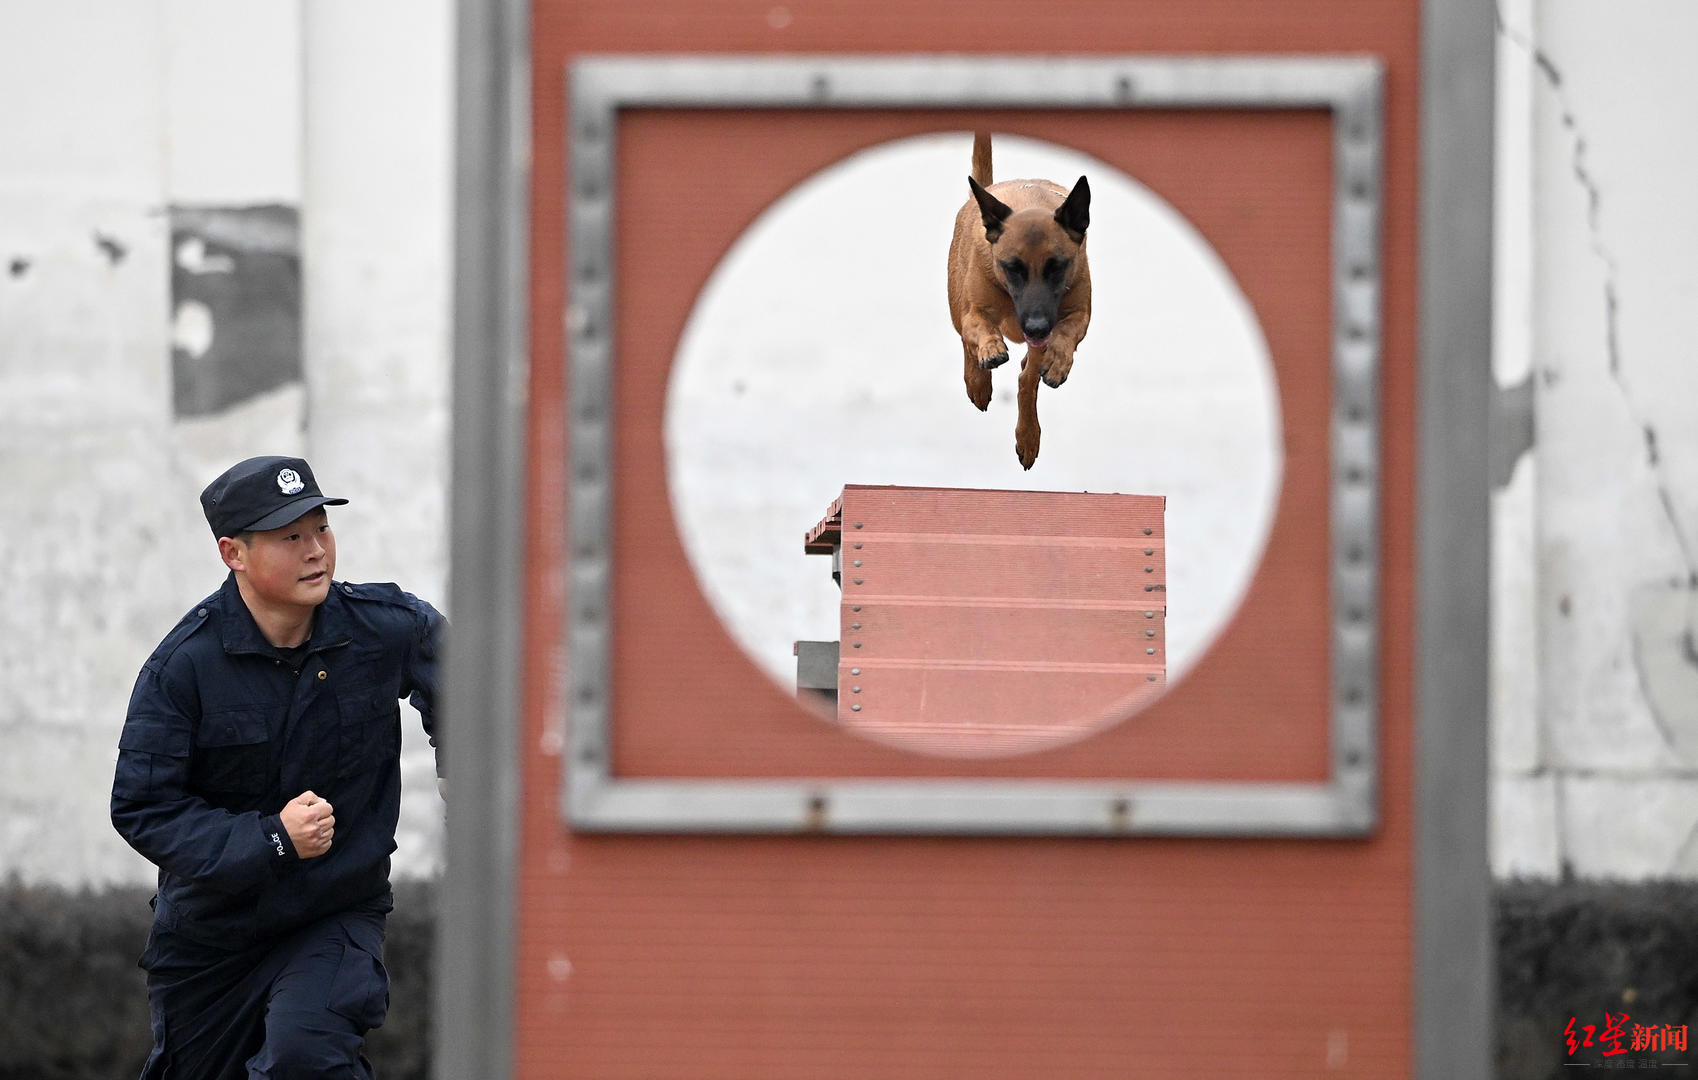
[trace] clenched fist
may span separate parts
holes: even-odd
[[[330,849],[334,834],[335,821],[331,804],[308,790],[289,802],[281,811],[282,822],[299,857],[305,859],[321,856]]]

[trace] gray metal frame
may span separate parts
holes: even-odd
[[[1380,299],[1383,73],[1373,57],[1057,57],[1038,60],[949,56],[775,58],[647,55],[581,58],[571,69],[568,137],[572,167],[568,196],[571,243],[569,333],[570,447],[567,644],[568,710],[561,813],[575,831],[765,832],[1273,836],[1361,836],[1375,829],[1378,813],[1377,678]],[[610,698],[613,414],[616,133],[621,108],[842,108],[1071,109],[1230,108],[1330,110],[1334,132],[1333,292],[1331,775],[1318,783],[1002,780],[649,780],[616,778],[610,765],[612,703]]]
[[[1419,1080],[1489,1080],[1493,1073],[1494,959],[1488,850],[1490,457],[1492,240],[1495,8],[1472,0],[1427,0],[1422,6],[1419,358],[1415,792],[1415,926],[1413,1043]]]
[[[520,709],[524,537],[526,393],[528,380],[528,222],[530,131],[530,0],[464,0],[458,5],[453,348],[453,453],[450,495],[450,633],[444,718],[445,762],[449,776],[446,853],[436,937],[433,1072],[438,1078],[504,1080],[513,1070]]]
[[[1492,949],[1487,851],[1486,544],[1489,533],[1485,406],[1489,394],[1492,9],[1466,0],[1428,0],[1423,4],[1421,294],[1417,707],[1414,1032],[1419,1080],[1485,1080],[1491,1075]],[[529,131],[529,0],[460,0],[459,15],[452,614],[457,630],[449,662],[449,749],[454,781],[437,948],[435,1076],[504,1079],[512,1074],[513,928],[517,869],[518,573],[522,521]],[[481,716],[477,728],[453,720]]]

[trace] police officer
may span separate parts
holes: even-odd
[[[334,579],[336,548],[325,507],[348,501],[322,495],[306,460],[273,456],[244,460],[211,482],[200,498],[228,575],[221,589],[192,608],[149,657],[137,680],[120,740],[111,804],[112,823],[130,844],[159,868],[153,927],[144,955],[154,1044],[141,1080],[373,1076],[361,1050],[367,1030],[383,1022],[389,985],[381,960],[400,795],[398,699],[406,697],[419,709],[433,746],[441,616],[432,606],[391,584],[347,584]]]

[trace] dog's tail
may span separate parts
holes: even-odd
[[[971,174],[974,180],[982,186],[987,187],[992,184],[992,158],[990,133],[986,131],[977,131],[974,136]]]

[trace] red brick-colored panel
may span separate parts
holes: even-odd
[[[958,757],[1007,755],[1084,737],[1103,726],[1120,721],[1156,698],[1163,686],[1163,674],[1153,665],[1074,666],[1036,667],[1029,664],[1000,668],[932,662],[921,665],[897,662],[866,664],[860,676],[849,675],[849,661],[840,673],[839,721],[856,732],[916,751]]]
[[[843,640],[850,643],[842,652],[844,664],[893,663],[890,657],[926,662],[955,660],[987,667],[1074,667],[1082,669],[1132,665],[1158,674],[1165,664],[1164,618],[1160,601],[1131,603],[1087,600],[1068,602],[1031,601],[1023,604],[997,598],[989,600],[872,596],[858,596],[842,619]]]
[[[1109,5],[1096,0],[817,0],[811,2],[540,0],[534,5],[529,533],[523,793],[515,1062],[521,1078],[1106,1077],[1407,1078],[1412,1070],[1409,1015],[1416,156],[1419,5],[1413,0],[1157,0]],[[684,50],[761,53],[1373,53],[1388,65],[1382,365],[1381,829],[1367,841],[1296,841],[578,836],[559,821],[567,399],[564,387],[566,72],[576,54]],[[1124,776],[1130,764],[1149,778],[1321,780],[1327,774],[1327,570],[1331,155],[1325,115],[1207,111],[1140,114],[997,111],[883,115],[637,113],[621,122],[615,674],[619,769],[629,775]],[[752,670],[689,575],[667,503],[660,430],[667,370],[692,299],[738,233],[783,191],[862,146],[914,133],[984,126],[1066,144],[1125,170],[1178,209],[1224,259],[1265,331],[1282,401],[1286,472],[1267,555],[1237,617],[1186,679],[1131,721],[1063,748],[1014,759],[958,762],[906,753],[831,729]],[[869,362],[896,362],[869,339]]]
[[[1065,743],[1120,720],[1154,699],[1165,684],[1165,663],[1157,629],[1165,620],[1163,499],[1150,496],[850,485],[810,536],[822,536],[836,519],[842,594],[837,719],[845,728],[916,751],[961,756],[998,756]]]
[[[615,457],[619,474],[613,587],[621,625],[666,629],[616,635],[613,653],[616,770],[630,776],[935,776],[940,763],[867,742],[824,724],[761,675],[719,621],[688,564],[672,513],[662,433],[671,363],[696,293],[744,228],[792,186],[864,145],[965,125],[959,111],[635,110],[620,116]],[[1329,760],[1328,466],[1330,453],[1332,133],[1322,111],[1153,111],[1066,113],[1064,141],[1134,175],[1191,219],[1232,269],[1256,309],[1280,380],[1286,466],[1272,532],[1257,575],[1217,643],[1169,693],[1129,723],[1015,766],[991,758],[957,762],[949,775],[1124,776],[1127,761],[1137,761],[1150,779],[1322,780]],[[994,110],[974,118],[998,131],[1059,138],[1055,114]],[[929,375],[904,359],[904,377],[959,378],[959,357],[952,352]],[[873,350],[867,360],[878,372],[890,361]]]

